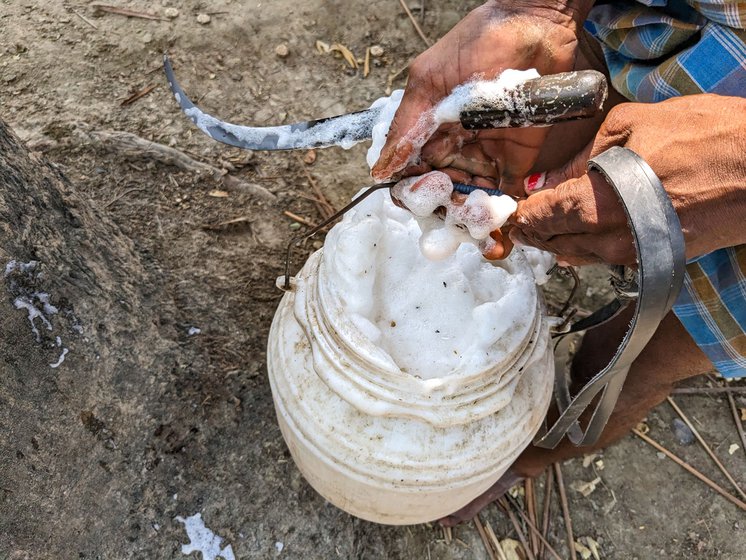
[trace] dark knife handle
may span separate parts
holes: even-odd
[[[549,125],[557,122],[587,118],[597,113],[602,107],[607,95],[607,83],[604,74],[593,70],[584,70],[543,76],[528,80],[512,90],[507,91],[491,99],[487,98],[475,100],[465,106],[460,113],[460,120],[463,127],[470,130]]]

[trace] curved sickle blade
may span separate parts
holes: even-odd
[[[286,125],[263,127],[254,127],[238,125],[224,122],[204,112],[192,103],[176,80],[168,57],[164,54],[164,68],[170,88],[182,110],[200,130],[217,141],[244,149],[255,150],[282,150],[320,148],[334,146],[348,148],[357,143],[371,138],[372,129],[381,109],[371,109],[338,116]]]

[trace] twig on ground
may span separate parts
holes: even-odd
[[[72,12],[88,25],[97,30],[98,29],[97,25],[87,18],[75,10],[71,10]],[[160,65],[159,68],[160,70]]]
[[[683,460],[661,445],[651,438],[635,428],[632,430],[634,434],[653,447],[657,450],[663,453],[680,466],[709,486],[739,508],[746,511],[746,503],[733,496],[717,484]]]
[[[729,391],[727,395],[729,403],[735,424],[742,444],[742,449],[746,454],[746,435],[744,431],[743,425],[737,409],[736,404],[731,392]]]
[[[483,545],[487,553],[491,560],[497,560],[496,553],[489,539],[483,526],[480,518],[478,514],[473,518],[473,522],[478,532],[483,543]]]
[[[92,8],[105,12],[124,16],[151,20],[164,21],[168,21],[168,20],[157,15],[148,12],[136,11],[124,8],[101,4],[91,4]]]
[[[201,227],[202,229],[210,231],[221,231],[225,229],[229,226],[244,223],[250,227],[254,220],[247,216],[240,216],[235,218],[214,224],[203,224]]]
[[[536,559],[528,543],[526,536],[521,527],[516,517],[513,513],[504,496],[498,501],[509,518],[526,553],[528,560],[536,560]]]
[[[524,482],[525,503],[528,514],[528,518],[536,525],[536,498],[534,488],[533,479],[527,478]],[[532,552],[538,557],[539,542],[535,533],[531,532],[529,536]]]
[[[572,521],[570,515],[566,492],[561,471],[561,467],[559,463],[554,463],[554,474],[556,479],[566,527],[568,545],[571,555],[572,560],[577,560],[577,554],[576,552],[572,526]]]
[[[370,47],[367,47],[366,49],[364,61],[363,72],[363,78],[365,78],[369,75],[370,71]]]
[[[667,401],[691,430],[699,442],[724,475],[733,486],[741,497],[746,500],[746,494],[731,475],[699,433],[689,419],[673,400],[671,397],[667,397]]]
[[[691,388],[676,388],[671,391],[671,394],[684,395],[700,395],[716,393],[729,393],[746,394],[746,387],[695,387]]]
[[[310,227],[317,227],[317,224],[306,218],[305,218],[287,210],[283,211],[283,213],[286,216],[297,222]]]
[[[557,552],[549,543],[541,533],[535,523],[533,523],[523,511],[513,498],[508,495],[507,499],[513,507],[521,516],[531,530],[532,534],[538,538],[546,548],[546,549],[552,556],[558,560],[562,560]]]
[[[420,23],[424,23],[425,18],[426,6],[426,2],[425,0],[421,0],[420,5],[419,16],[420,14]]]
[[[108,208],[127,195],[131,193],[140,191],[145,190],[145,187],[135,187],[124,190],[120,193],[112,198],[109,202],[104,205],[104,208]]]
[[[155,89],[160,86],[158,84],[152,84],[132,94],[121,102],[119,106],[126,106],[131,104],[143,97],[147,95]]]
[[[325,220],[337,212],[332,204],[327,199],[315,180],[307,169],[303,163],[302,158],[298,155],[298,161],[302,164],[301,168],[307,179],[318,201],[314,201],[320,216]]]
[[[416,31],[427,47],[431,47],[432,43],[425,35],[416,19],[414,17],[411,11],[404,0],[399,0],[400,3],[413,25]]]
[[[446,545],[450,545],[453,539],[451,527],[443,527],[444,538]]]
[[[543,503],[542,526],[542,534],[545,540],[548,539],[552,492],[554,484],[554,479],[551,468],[546,468],[545,487],[545,491]],[[543,542],[540,551],[540,555],[543,555]]]
[[[484,522],[485,530],[490,540],[493,545],[499,559],[500,560],[508,560],[503,550],[499,540],[495,534],[489,522],[486,521]]]
[[[275,201],[277,197],[264,187],[244,182],[234,177],[225,174],[219,169],[208,164],[196,160],[180,150],[152,141],[147,140],[129,132],[107,130],[89,131],[80,126],[77,130],[80,138],[106,150],[116,154],[124,159],[130,160],[147,159],[166,165],[171,165],[192,172],[206,172],[229,186],[246,191],[252,195],[269,202]]]

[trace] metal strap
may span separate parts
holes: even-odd
[[[563,368],[557,368],[555,390],[560,416],[551,428],[543,427],[534,439],[534,445],[554,449],[566,433],[574,445],[592,445],[598,440],[615,406],[630,366],[650,340],[661,321],[671,308],[683,284],[685,268],[685,245],[681,226],[671,202],[660,181],[648,164],[630,149],[619,147],[613,147],[588,162],[589,171],[599,172],[614,189],[622,202],[633,237],[638,259],[637,283],[639,291],[634,314],[629,327],[616,353],[607,366],[594,376],[572,399]],[[577,420],[600,392],[600,398],[584,432]]]

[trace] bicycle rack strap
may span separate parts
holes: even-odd
[[[554,448],[566,434],[575,445],[592,445],[597,441],[613,410],[630,366],[652,337],[660,322],[671,308],[682,286],[685,272],[685,246],[681,226],[671,202],[660,181],[648,164],[630,149],[619,147],[613,147],[587,162],[588,170],[600,173],[614,189],[622,202],[633,237],[638,261],[637,282],[639,290],[631,323],[617,351],[607,366],[598,373],[571,399],[564,371],[559,367],[555,379],[555,392],[560,416],[551,428],[543,427],[535,438],[534,445],[546,448]],[[584,432],[580,426],[578,419],[599,393],[600,397]]]

